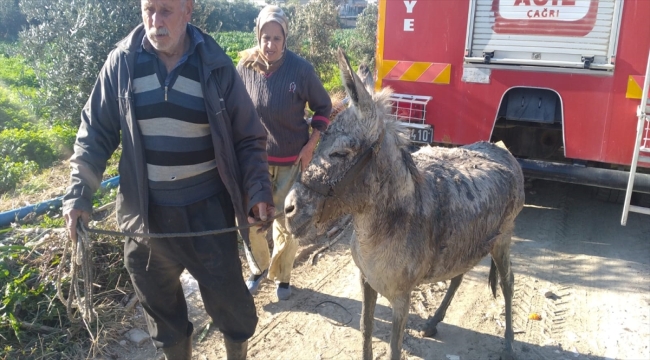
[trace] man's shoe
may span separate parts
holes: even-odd
[[[264,270],[261,274],[257,275],[251,275],[246,282],[247,287],[252,295],[256,294],[262,281],[266,277],[268,270]]]
[[[277,289],[277,296],[279,300],[286,300],[290,297],[291,293],[291,288],[289,283],[279,283]]]

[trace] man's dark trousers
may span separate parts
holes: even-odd
[[[236,231],[223,234],[198,237],[151,239],[127,238],[125,245],[125,262],[138,296],[146,312],[149,331],[155,346],[161,348],[173,346],[192,334],[193,326],[189,321],[187,307],[179,277],[185,268],[197,280],[206,312],[212,317],[214,324],[228,340],[242,343],[254,334],[258,319],[253,298],[243,280]],[[164,206],[150,205],[149,217],[151,233],[178,233],[208,231],[235,226],[235,214],[230,197],[226,190],[209,198],[187,206]]]

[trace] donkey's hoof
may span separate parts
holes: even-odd
[[[430,338],[434,337],[437,333],[437,323],[431,323],[427,322],[423,328],[420,333],[420,336],[425,337],[430,337]]]
[[[516,360],[516,358],[512,349],[507,349],[509,350],[503,350],[503,351],[500,356],[500,360]]]

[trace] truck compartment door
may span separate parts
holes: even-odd
[[[618,33],[622,11],[623,1],[617,0],[471,0],[467,34],[465,59],[466,63],[541,66],[545,67],[602,70],[612,70],[614,66]]]

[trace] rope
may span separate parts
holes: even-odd
[[[349,315],[349,319],[345,323],[341,322],[333,321],[326,319],[327,321],[333,325],[338,326],[345,326],[349,324],[353,319],[353,317],[351,313],[347,310],[347,308],[340,304],[334,301],[326,300],[325,300],[314,306],[314,308],[318,308],[320,306],[324,304],[332,304],[337,306],[342,309]],[[325,317],[325,316],[316,310],[317,313],[322,316]]]
[[[93,276],[92,253],[92,241],[88,235],[88,231],[80,220],[77,224],[77,241],[67,241],[64,247],[64,251],[61,259],[59,265],[57,277],[57,296],[66,306],[67,313],[70,320],[74,321],[73,307],[77,307],[80,310],[82,319],[89,331],[90,329],[89,325],[97,319],[97,315],[93,305]],[[70,287],[67,300],[62,292],[62,279],[63,269],[67,263],[70,263]],[[80,274],[83,279],[83,293],[79,285],[79,278]],[[70,258],[68,262],[68,254]]]
[[[216,230],[211,230],[198,232],[182,233],[145,233],[114,231],[91,228],[86,229],[90,233],[113,236],[122,236],[144,238],[164,238],[187,237],[195,237],[220,234],[242,230],[263,224],[268,225],[273,221],[277,219],[282,218],[285,214],[280,213],[264,221],[260,221],[250,224]]]
[[[151,233],[147,234],[143,233],[114,231],[91,228],[86,227],[81,220],[77,222],[77,241],[66,241],[59,265],[57,277],[57,296],[66,307],[68,318],[74,321],[73,310],[75,306],[80,310],[82,320],[90,333],[90,324],[96,320],[98,315],[93,306],[93,279],[92,242],[89,235],[90,233],[114,236],[119,236],[157,238],[192,237],[221,234],[249,228],[260,225],[268,225],[285,215],[281,213],[266,220],[234,227],[216,230],[186,233],[163,233],[159,234]],[[62,286],[62,280],[64,268],[69,262],[70,266],[70,287],[67,298],[63,295]],[[79,275],[83,278],[83,293],[79,285]]]

